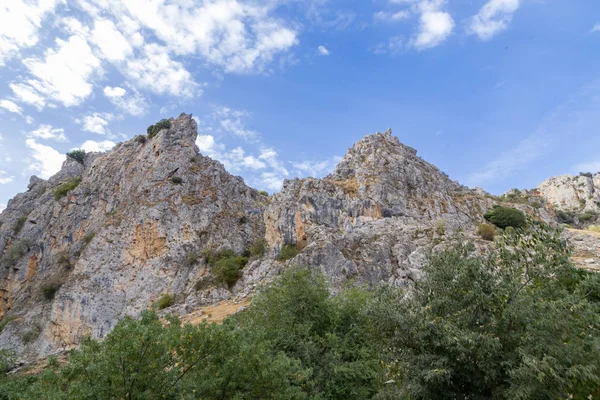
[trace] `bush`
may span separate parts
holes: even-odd
[[[179,185],[183,183],[183,179],[181,177],[175,176],[171,178],[171,182],[174,184],[175,184]]]
[[[96,234],[97,233],[92,232],[87,234],[86,234],[83,239],[83,241],[86,246],[90,244],[93,239],[95,238]]]
[[[138,143],[142,144],[142,145],[146,143],[147,141],[147,137],[143,135],[138,135],[135,137],[135,141]]]
[[[60,289],[61,285],[62,284],[56,283],[46,283],[46,284],[41,285],[40,290],[45,300],[50,300],[54,299],[56,292]]]
[[[285,245],[281,250],[281,251],[278,257],[278,260],[283,261],[291,259],[295,257],[299,254],[299,251],[296,246],[292,245]]]
[[[172,126],[170,121],[166,119],[163,119],[161,120],[155,124],[148,127],[147,130],[148,137],[151,138],[155,137],[160,131],[164,129],[168,129]]]
[[[251,245],[249,249],[249,252],[250,256],[258,258],[263,257],[266,252],[268,248],[268,244],[266,240],[263,238],[259,238],[254,241]]]
[[[485,240],[489,241],[493,241],[496,233],[496,227],[490,224],[483,223],[478,226],[477,232],[480,237]]]
[[[597,218],[597,214],[593,212],[587,212],[583,214],[582,214],[577,217],[580,222],[587,222]]]
[[[58,266],[66,269],[70,269],[72,265],[71,264],[71,260],[67,252],[61,252],[56,255],[55,261]]]
[[[570,225],[575,223],[575,214],[571,212],[561,211],[563,210],[558,210],[557,212],[556,210],[557,221],[562,224],[568,224]]]
[[[435,255],[425,269],[425,280],[416,283],[413,296],[399,296],[392,292],[389,301],[381,300],[381,322],[374,325],[383,336],[391,338],[386,348],[388,362],[395,367],[388,379],[396,381],[400,395],[392,398],[413,399],[576,399],[596,398],[600,384],[600,304],[595,296],[600,292],[600,276],[577,270],[568,260],[569,248],[558,232],[532,221],[526,230],[507,230],[498,244],[498,251],[488,255],[476,256],[474,246],[457,244],[445,252]]]
[[[72,159],[83,165],[85,160],[86,152],[83,150],[74,150],[72,151],[67,153],[66,155],[67,157]]]
[[[19,318],[16,316],[4,316],[4,317],[0,323],[0,332],[2,332],[5,327],[11,322]]]
[[[590,178],[593,178],[593,174],[590,172],[580,172],[580,174],[578,175]]]
[[[491,210],[485,213],[484,216],[485,220],[493,224],[502,229],[509,227],[518,228],[523,228],[526,224],[526,219],[524,213],[519,210],[512,208],[497,206]]]
[[[81,182],[81,178],[75,178],[61,184],[54,190],[54,196],[55,200],[59,200],[65,196],[71,191],[78,187]]]
[[[264,196],[268,197],[269,195],[270,194],[266,191],[262,190],[258,193],[261,194],[263,196]]]
[[[29,241],[24,239],[13,242],[12,244],[0,259],[1,263],[4,267],[14,267],[20,259],[22,259],[30,250],[31,245]]]
[[[229,288],[233,287],[237,281],[241,278],[243,269],[246,265],[248,261],[248,258],[243,256],[235,256],[223,258],[216,262],[212,270],[212,272],[218,283],[226,283]]]
[[[19,234],[22,230],[26,222],[28,217],[26,216],[21,216],[23,217],[19,217],[15,223],[15,225],[13,228],[13,232],[15,235]]]
[[[235,257],[235,252],[230,249],[223,249],[219,251],[212,251],[208,249],[204,249],[202,252],[202,255],[205,259],[205,261],[208,265],[213,266],[221,259]]]
[[[39,336],[41,332],[41,327],[37,325],[36,325],[22,334],[21,338],[24,344],[28,344],[36,340]]]
[[[161,296],[153,305],[154,308],[158,310],[162,310],[171,306],[174,304],[174,296],[171,294],[166,293],[166,294],[161,295]]]

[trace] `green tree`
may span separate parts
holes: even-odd
[[[523,212],[519,210],[513,208],[497,206],[491,210],[485,213],[484,216],[485,220],[495,225],[500,228],[505,229],[509,227],[518,228],[523,228],[526,224],[526,218]]]
[[[423,399],[556,399],[573,397],[579,399],[600,395],[600,324],[598,311],[599,277],[576,270],[568,261],[569,249],[557,232],[540,223],[531,220],[531,228],[525,231],[510,230],[500,238],[497,251],[490,256],[473,256],[473,246],[460,244],[434,257],[426,270],[426,280],[416,283],[414,294],[405,298],[394,292],[384,293],[378,312],[378,331],[389,340],[387,361],[393,370],[400,398]]]

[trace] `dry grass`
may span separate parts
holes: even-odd
[[[236,313],[243,307],[247,307],[251,302],[251,298],[245,298],[236,303],[230,300],[223,301],[215,305],[207,306],[194,311],[191,313],[186,315],[181,318],[182,322],[197,325],[205,321],[210,322],[220,323],[228,316]]]
[[[359,188],[359,184],[357,180],[354,177],[353,179],[341,180],[335,180],[331,182],[336,186],[340,187],[344,192],[346,194],[352,197],[354,197],[358,195]]]

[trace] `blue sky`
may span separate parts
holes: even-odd
[[[276,192],[285,178],[325,175],[333,170],[337,160],[361,137],[391,127],[402,142],[416,148],[420,155],[462,183],[500,194],[511,188],[532,188],[551,175],[600,170],[600,2],[589,0],[365,0],[10,0],[0,6],[0,210],[15,193],[25,190],[30,175],[47,178],[59,169],[66,151],[82,147],[89,151],[104,150],[139,133],[158,119],[192,112],[199,123],[198,145],[203,153],[223,162],[231,173],[242,176],[250,186]]]

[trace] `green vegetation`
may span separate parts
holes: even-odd
[[[495,226],[490,224],[483,223],[478,226],[477,232],[480,237],[485,240],[489,241],[493,241],[495,237],[496,231],[496,230]]]
[[[21,239],[23,240],[18,240],[12,243],[8,249],[4,253],[0,259],[0,264],[4,267],[14,267],[20,259],[22,259],[30,250],[31,243],[25,239]]]
[[[55,200],[59,200],[65,196],[70,192],[76,188],[78,187],[81,182],[81,178],[75,178],[70,180],[69,180],[59,185],[54,191],[54,196]]]
[[[296,246],[292,245],[285,245],[281,250],[279,255],[277,259],[281,261],[284,261],[289,260],[296,257],[299,253],[299,251]]]
[[[18,218],[13,228],[13,233],[16,235],[18,235],[22,230],[28,218],[27,216],[22,216]]]
[[[60,289],[61,285],[61,284],[54,282],[49,283],[43,284],[40,288],[40,290],[44,299],[49,301],[50,300],[54,299],[56,292]]]
[[[96,234],[95,232],[91,232],[87,234],[83,237],[83,242],[86,246],[90,244],[93,239],[95,238]]]
[[[590,172],[580,172],[580,174],[578,175],[590,178],[593,178],[593,174]]]
[[[179,185],[183,183],[183,179],[181,177],[175,176],[171,178],[171,182],[174,184],[175,184]]]
[[[480,255],[472,244],[458,241],[443,252],[435,254],[425,269],[424,279],[416,282],[409,297],[398,287],[385,287],[372,291],[350,286],[331,297],[325,277],[309,269],[290,268],[271,286],[258,293],[247,310],[226,319],[222,324],[183,325],[175,316],[163,321],[152,311],[144,311],[139,320],[126,317],[100,342],[85,338],[80,348],[70,353],[68,363],[61,368],[53,359],[41,374],[8,376],[0,384],[0,399],[230,399],[342,400],[515,399],[591,399],[600,397],[600,275],[576,269],[569,261],[570,250],[557,231],[530,219],[526,228],[500,231],[491,251]]]
[[[218,283],[226,283],[229,288],[233,287],[242,275],[242,271],[248,262],[248,258],[243,256],[231,256],[223,258],[216,262],[212,270],[212,272]]]
[[[163,119],[161,120],[155,124],[148,127],[147,130],[148,137],[151,138],[155,137],[160,131],[164,129],[168,129],[172,126],[170,121],[166,119]]]
[[[264,256],[268,249],[268,245],[267,241],[263,238],[259,238],[254,241],[249,248],[249,252],[250,256],[257,258],[260,258]]]
[[[393,292],[379,320],[388,321],[378,327],[384,337],[391,337],[387,362],[399,368],[393,377],[401,384],[393,390],[398,398],[423,399],[527,399],[596,398],[600,393],[600,318],[600,275],[577,271],[568,261],[569,249],[558,233],[532,221],[532,227],[525,233],[513,230],[507,231],[500,240],[497,251],[486,257],[472,257],[473,247],[458,244],[452,249],[434,257],[426,269],[427,279],[417,283],[413,297],[398,297]]]
[[[41,333],[41,327],[38,325],[34,325],[33,327],[25,331],[21,336],[21,338],[24,344],[28,344],[34,341],[38,338]]]
[[[600,225],[592,225],[588,227],[587,226],[587,230],[598,233],[600,233]]]
[[[264,196],[268,197],[269,195],[270,194],[266,191],[262,190],[259,192],[262,196]]]
[[[64,252],[59,252],[56,256],[55,261],[58,266],[66,269],[70,269],[72,266],[71,260],[68,253],[63,251]]]
[[[135,141],[138,143],[142,144],[142,145],[146,143],[147,141],[147,137],[143,135],[138,135],[135,137]]]
[[[502,229],[509,227],[518,228],[523,228],[526,224],[526,219],[524,213],[519,210],[512,208],[496,206],[489,211],[484,214],[485,220],[489,222]]]
[[[19,318],[16,316],[5,316],[0,323],[0,332],[4,331],[3,330],[10,322],[15,320]]]
[[[171,294],[166,293],[166,294],[161,295],[161,296],[155,303],[154,301],[153,307],[158,310],[162,310],[171,306],[174,304],[174,296]]]
[[[66,155],[68,159],[69,158],[74,160],[83,165],[85,160],[86,152],[83,150],[74,150],[70,152],[69,151]]]

